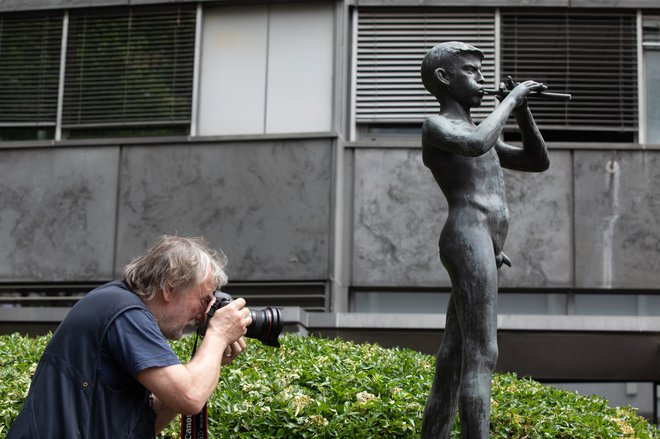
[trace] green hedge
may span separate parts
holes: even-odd
[[[248,350],[231,365],[224,368],[220,385],[209,403],[209,433],[213,438],[418,438],[423,407],[433,378],[434,358],[411,350],[387,349],[371,344],[356,344],[344,341],[286,335],[280,349],[265,347],[255,340],[249,340]],[[605,400],[594,396],[588,397],[542,385],[530,379],[520,379],[510,374],[496,374],[493,379],[491,419],[491,438],[569,438],[573,439],[620,438],[660,438],[659,430],[637,415],[634,408],[610,408]],[[30,378],[48,337],[30,338],[13,335],[0,337],[0,377],[2,384],[0,392],[0,438],[4,438],[8,427],[18,412],[26,394]],[[191,336],[173,344],[174,349],[184,361],[189,358],[193,340]],[[160,438],[179,438],[179,424],[175,421],[161,434]],[[457,420],[452,438],[460,438]]]

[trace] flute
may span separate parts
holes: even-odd
[[[533,100],[571,100],[572,96],[571,94],[540,91],[542,92],[534,92],[528,95],[527,98]],[[497,96],[503,99],[509,94],[511,90],[487,89],[483,90],[486,95],[490,95]]]

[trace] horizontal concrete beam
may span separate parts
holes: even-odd
[[[498,329],[509,331],[527,331],[628,332],[641,332],[660,333],[660,317],[636,316],[595,316],[573,315],[498,315]],[[420,329],[444,329],[446,316],[442,314],[412,314],[396,313],[386,314],[364,313],[310,313],[298,308],[288,308],[283,310],[283,318],[287,321],[296,321],[308,328],[326,328],[399,329],[409,330]]]
[[[454,6],[465,7],[549,7],[576,8],[648,8],[657,7],[657,0],[354,0],[353,3],[359,6],[376,6],[381,7],[385,6],[400,7],[450,7]]]
[[[365,313],[342,313],[308,312],[299,307],[286,307],[281,310],[283,321],[289,325],[300,325],[308,330],[321,329],[347,329],[420,330],[444,330],[445,314],[416,314],[394,313],[385,314]],[[660,317],[638,316],[594,316],[572,315],[498,315],[498,331],[541,331],[564,332],[605,332],[660,333]],[[52,323],[57,324],[63,320],[70,309],[66,307],[2,307],[0,311],[0,322],[7,324],[13,322],[32,323]]]
[[[643,381],[660,382],[660,317],[590,316],[504,315],[498,317],[498,335],[499,355],[497,370],[501,372],[511,372],[541,380],[572,381]],[[284,332],[333,338],[337,337],[358,343],[377,343],[386,348],[406,348],[433,355],[441,345],[445,316],[437,314],[383,314],[307,312],[298,307],[282,308]],[[17,332],[36,335],[53,331],[68,312],[68,308],[18,308],[2,307],[0,311],[0,334]]]
[[[59,324],[66,316],[71,308],[67,307],[14,307],[6,306],[1,308],[0,309],[0,323],[5,326],[15,323],[50,323]]]
[[[35,10],[58,9],[66,9],[88,7],[115,6],[133,6],[162,4],[207,2],[233,4],[238,3],[264,3],[263,1],[253,0],[2,0],[0,3],[0,12],[5,11],[20,11]],[[294,0],[269,0],[273,3],[286,3]],[[329,0],[306,0],[309,1],[331,1]]]
[[[557,381],[594,381],[615,382],[638,381],[660,382],[660,317],[531,315],[500,315],[498,319],[498,338],[499,354],[497,370],[501,372],[510,372],[540,380]],[[332,338],[337,337],[359,343],[377,343],[385,347],[408,348],[432,355],[436,353],[442,341],[445,316],[435,314],[370,314],[348,313],[308,313],[299,309],[284,309],[283,319],[288,322],[298,321],[296,332]]]

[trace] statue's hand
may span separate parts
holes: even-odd
[[[500,102],[508,96],[511,92],[519,83],[514,82],[511,76],[507,76],[505,81],[500,82],[499,87],[499,93],[495,96]]]
[[[506,255],[502,252],[501,252],[495,256],[497,269],[498,268],[500,268],[503,264],[508,266],[511,267],[512,265],[511,261],[507,255]]]
[[[516,102],[515,111],[519,111],[522,109],[526,108],[527,102],[527,98],[531,93],[544,91],[548,88],[545,84],[531,80],[524,81],[523,83],[518,83],[514,82],[511,76],[507,76],[506,81],[500,83],[500,92],[499,96],[505,96],[511,98]]]

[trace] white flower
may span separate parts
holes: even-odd
[[[293,404],[295,408],[295,414],[296,416],[310,403],[312,399],[308,396],[303,394],[296,394],[293,399]]]
[[[311,415],[305,420],[305,424],[309,426],[316,427],[321,427],[326,426],[329,424],[328,420],[324,417],[320,415]]]
[[[363,405],[369,402],[370,401],[377,399],[377,397],[369,392],[363,391],[364,392],[359,392],[356,396],[357,401],[358,403]]]

